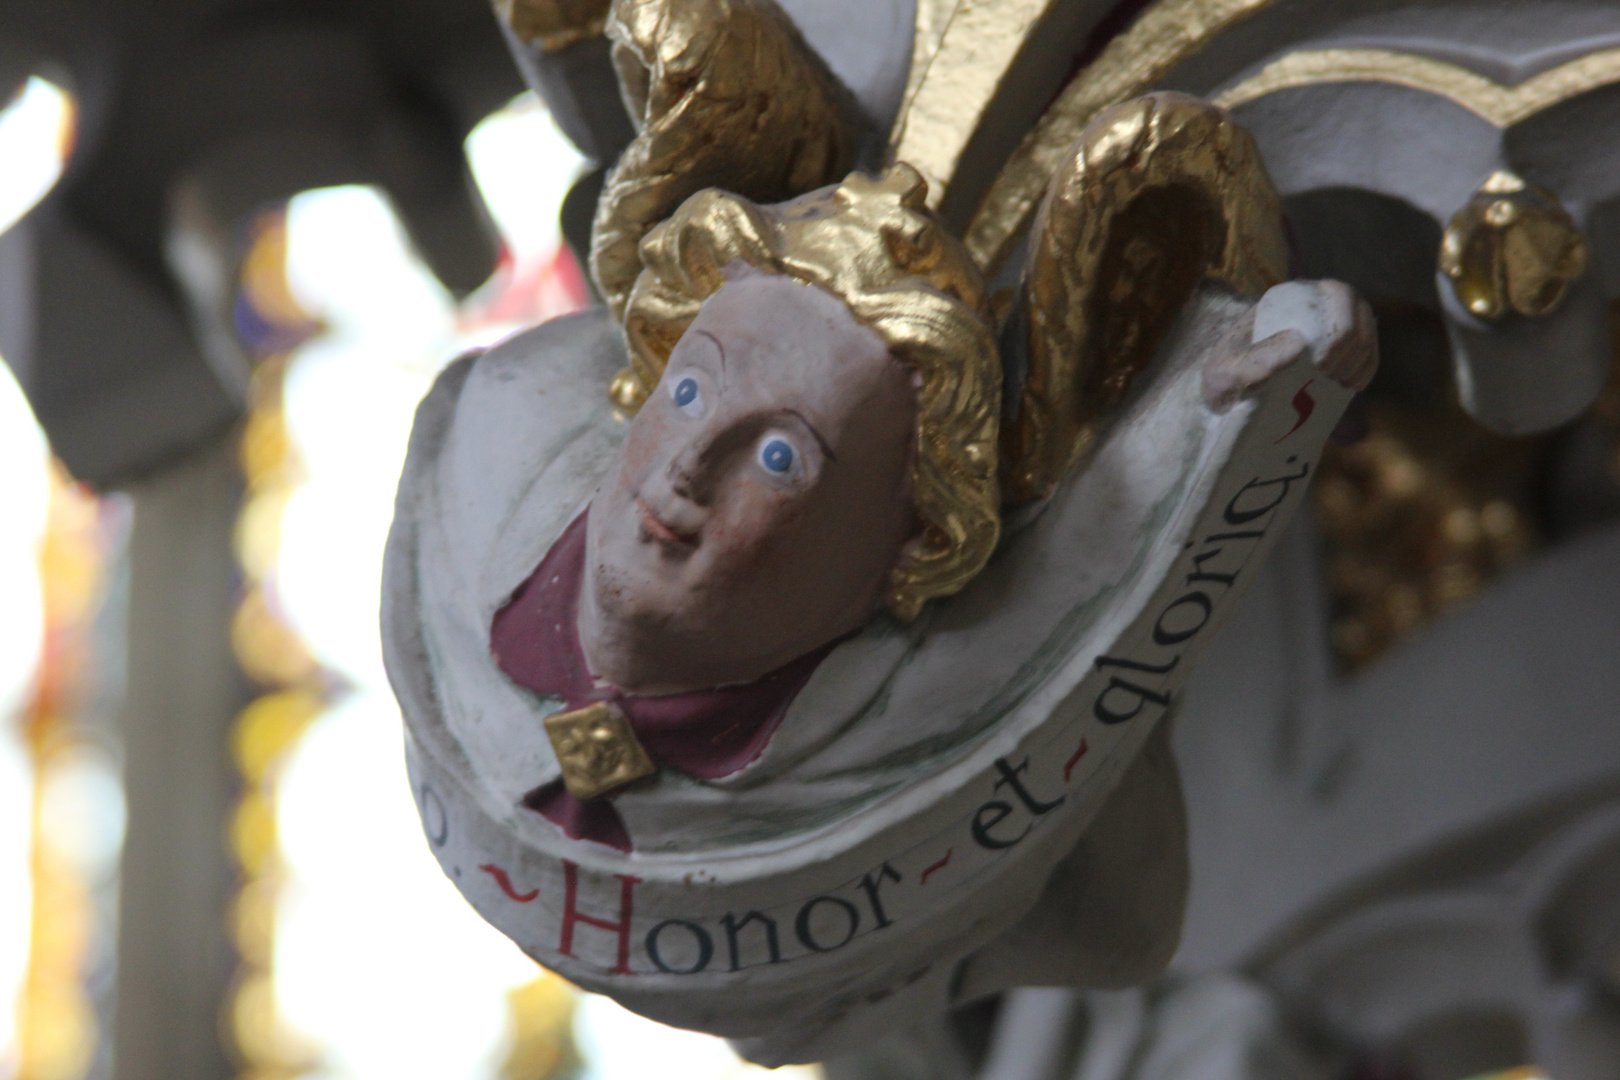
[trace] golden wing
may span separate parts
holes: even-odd
[[[560,50],[574,44],[602,36],[611,0],[493,0],[498,15],[521,40],[528,42],[538,42],[548,51]]]
[[[1145,365],[1199,282],[1212,277],[1241,294],[1257,295],[1289,275],[1282,207],[1250,136],[1217,107],[1187,95],[1162,91],[1107,109],[1092,121],[1052,178],[1033,225],[1025,301],[1028,330],[1028,368],[1015,416],[1003,429],[1004,490],[1013,499],[1044,498],[1087,449],[1103,416],[1121,402],[1133,375]]]
[[[627,299],[642,267],[638,249],[642,237],[695,192],[716,186],[759,202],[782,201],[844,178],[853,166],[862,129],[859,106],[772,0],[615,0],[606,24],[622,92],[638,133],[606,180],[594,223],[590,270],[614,318],[622,320]]]

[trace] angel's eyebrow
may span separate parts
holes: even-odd
[[[824,454],[828,459],[837,462],[837,458],[830,446],[815,426],[811,424],[807,418],[796,409],[787,408],[782,411],[799,419],[815,438],[819,444]]]
[[[694,329],[694,333],[698,334],[708,339],[715,346],[720,358],[721,373],[724,375],[726,366],[726,360],[724,348],[720,341],[716,337],[710,333],[701,329]]]

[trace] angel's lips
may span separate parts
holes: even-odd
[[[652,539],[667,545],[695,546],[697,539],[697,533],[684,534],[663,521],[638,497],[634,502],[641,515],[641,527],[645,534]]]

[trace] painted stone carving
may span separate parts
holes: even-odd
[[[1155,95],[1104,113],[1073,148],[1035,219],[1029,267],[1010,304],[992,300],[979,265],[928,207],[928,185],[903,161],[774,203],[711,187],[622,231],[641,235],[635,284],[616,306],[549,323],[449,368],[419,410],[388,548],[383,616],[386,659],[407,720],[407,756],[429,844],[470,903],[541,963],[650,1017],[727,1036],[764,1064],[816,1059],[904,1020],[1019,982],[1126,985],[1152,976],[1173,952],[1185,889],[1185,825],[1163,733],[1187,670],[1300,500],[1323,442],[1375,365],[1370,317],[1342,285],[1287,282],[1280,211],[1248,138],[1216,109],[1180,95]]]

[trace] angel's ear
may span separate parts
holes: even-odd
[[[1281,205],[1250,136],[1217,107],[1185,95],[1162,91],[1109,109],[1097,115],[1054,175],[1032,227],[1031,254],[1024,296],[1029,365],[1015,414],[1003,429],[1004,490],[1012,499],[1044,498],[1089,447],[1100,419],[1121,402],[1135,373],[1146,365],[1194,290],[1205,279],[1221,280],[1238,293],[1256,295],[1288,276],[1288,255]]]
[[[613,43],[614,66],[637,133],[606,181],[593,226],[590,269],[612,315],[620,320],[642,265],[638,247],[644,235],[696,192],[713,186],[761,203],[782,201],[840,180],[852,169],[865,124],[858,104],[773,0],[615,0],[604,30]]]

